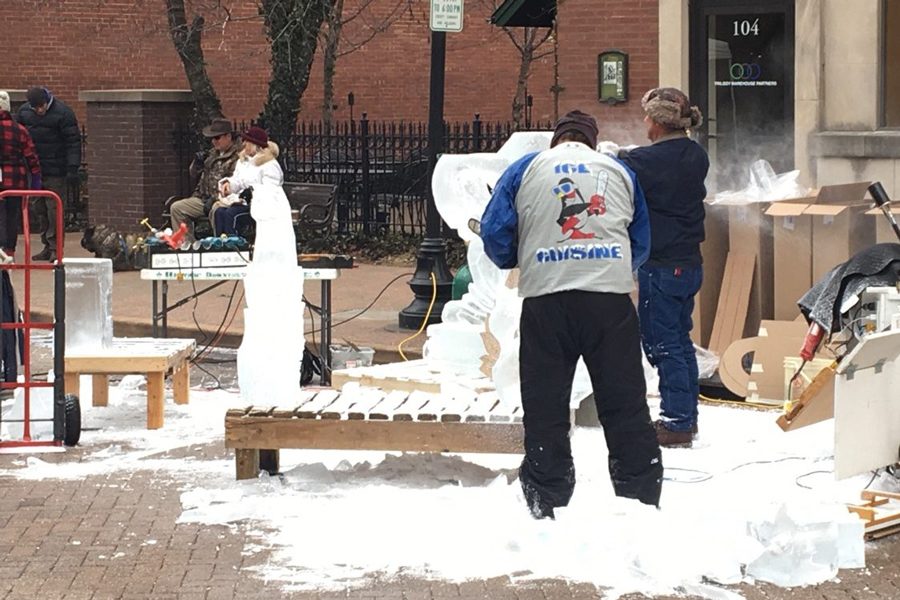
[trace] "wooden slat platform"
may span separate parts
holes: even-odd
[[[145,374],[147,381],[147,429],[156,429],[164,425],[164,413],[165,375],[171,372],[173,377],[173,395],[176,404],[187,404],[189,400],[189,360],[196,346],[194,339],[180,338],[114,338],[112,348],[98,349],[89,353],[67,352],[65,356],[65,389],[67,394],[79,395],[81,374],[92,374],[92,406],[108,406],[108,374]]]
[[[250,407],[228,410],[225,420],[225,447],[236,449],[236,474],[238,479],[256,478],[260,469],[277,472],[279,449],[329,449],[440,452],[521,453],[523,447],[522,410],[501,405],[494,392],[473,393],[470,398],[449,397],[422,391],[388,391],[360,388],[341,393],[331,390],[318,391],[313,398],[304,397],[297,407]]]

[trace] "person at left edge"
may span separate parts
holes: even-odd
[[[527,155],[510,165],[500,177],[481,221],[481,234],[487,256],[502,269],[520,267],[519,294],[524,298],[520,322],[520,374],[526,454],[518,473],[526,503],[535,518],[555,518],[554,508],[567,506],[575,487],[575,474],[570,442],[570,397],[577,359],[583,357],[591,378],[597,410],[609,450],[609,471],[615,494],[658,507],[661,492],[662,470],[661,454],[647,405],[637,315],[629,293],[634,290],[633,272],[647,259],[650,243],[649,222],[644,198],[634,173],[614,158],[595,151],[598,125],[592,116],[573,110],[558,121],[548,150]]]
[[[29,188],[29,174],[31,189],[41,189],[41,166],[31,137],[25,127],[14,121],[10,112],[10,99],[7,91],[0,91],[0,190],[23,190]],[[16,248],[18,233],[22,218],[21,197],[5,197],[0,203],[0,246],[8,256],[14,256]]]
[[[67,184],[78,184],[81,159],[81,137],[77,120],[73,111],[44,87],[32,87],[26,93],[27,102],[18,109],[17,120],[27,128],[33,140],[41,164],[43,189],[53,191],[65,202]],[[43,249],[31,259],[52,262],[56,260],[56,239],[57,205],[53,198],[46,196],[34,199],[35,213],[46,225],[41,234]]]

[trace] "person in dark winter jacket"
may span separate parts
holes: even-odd
[[[32,87],[27,92],[27,102],[18,109],[17,120],[28,129],[34,142],[41,165],[43,177],[43,188],[55,192],[65,202],[67,186],[78,184],[81,159],[81,136],[76,116],[70,108],[43,87]],[[56,261],[56,233],[57,211],[56,201],[50,197],[41,197],[34,201],[35,213],[47,222],[41,237],[43,249],[32,259]]]
[[[652,232],[649,260],[639,269],[639,314],[643,346],[649,361],[658,369],[661,400],[661,419],[655,423],[658,440],[662,446],[690,446],[697,431],[699,384],[695,351],[690,335],[695,294],[699,291],[703,277],[700,245],[704,238],[704,200],[706,195],[705,180],[709,167],[707,152],[688,136],[688,130],[701,125],[702,115],[683,92],[672,87],[648,90],[642,100],[650,145],[619,153],[619,158],[635,172],[646,197]]]
[[[183,222],[189,230],[185,238],[189,242],[194,241],[194,224],[207,217],[211,226],[215,229],[215,215],[222,206],[216,202],[219,194],[218,186],[220,180],[233,175],[242,145],[235,141],[231,121],[222,118],[213,120],[210,124],[202,129],[202,134],[211,141],[212,147],[203,164],[203,169],[192,196],[174,201],[170,207],[172,229],[177,230]]]
[[[596,152],[597,124],[592,116],[573,110],[558,121],[549,150],[528,154],[509,166],[499,179],[480,223],[486,255],[501,268],[520,267],[519,294],[524,298],[520,322],[520,370],[525,456],[518,474],[527,504],[535,518],[554,518],[554,508],[566,506],[574,492],[575,474],[570,442],[570,396],[577,360],[582,356],[590,374],[597,409],[609,451],[609,471],[615,494],[655,506],[660,501],[662,471],[661,457],[647,403],[636,312],[629,293],[634,290],[633,271],[646,260],[651,238],[643,194],[633,173],[614,158]]]
[[[10,112],[10,100],[7,92],[0,90],[0,190],[42,189],[41,166],[31,137],[25,127],[14,121]],[[9,256],[14,256],[19,228],[22,216],[21,197],[8,197],[0,202],[0,247]]]

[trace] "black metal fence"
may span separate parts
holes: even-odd
[[[287,140],[277,140],[281,151],[279,159],[287,181],[330,183],[338,185],[335,229],[340,233],[358,232],[372,236],[387,232],[416,234],[424,232],[427,177],[428,137],[425,123],[385,122],[369,121],[364,114],[361,120],[334,123],[329,127],[321,122],[301,122]],[[513,123],[484,122],[477,116],[470,122],[445,124],[445,152],[452,153],[496,152],[516,129]],[[175,148],[182,168],[180,193],[186,196],[191,192],[188,165],[202,143],[194,131],[176,130],[174,134]],[[552,125],[536,123],[531,129],[552,129]],[[235,131],[243,131],[249,124],[241,122],[235,124]]]

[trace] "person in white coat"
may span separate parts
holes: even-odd
[[[215,235],[236,235],[238,231],[237,224],[241,218],[251,212],[247,200],[252,198],[252,190],[262,185],[270,185],[281,187],[284,179],[283,172],[277,160],[279,149],[276,143],[269,140],[266,130],[254,126],[241,134],[243,145],[232,175],[219,181],[220,197],[214,205],[214,225]]]
[[[216,211],[216,233],[230,233],[228,227],[234,227],[234,217],[223,216],[248,213],[256,223],[256,235],[250,260],[243,282],[246,300],[243,339],[237,355],[238,379],[242,399],[252,404],[260,404],[271,398],[291,399],[300,393],[300,370],[304,345],[303,330],[303,276],[297,262],[296,241],[291,219],[290,205],[282,187],[283,173],[276,160],[278,149],[262,128],[252,127],[242,134],[243,148],[232,176],[220,180],[220,190],[223,197],[234,203]],[[249,204],[241,202],[241,195],[253,188]]]

